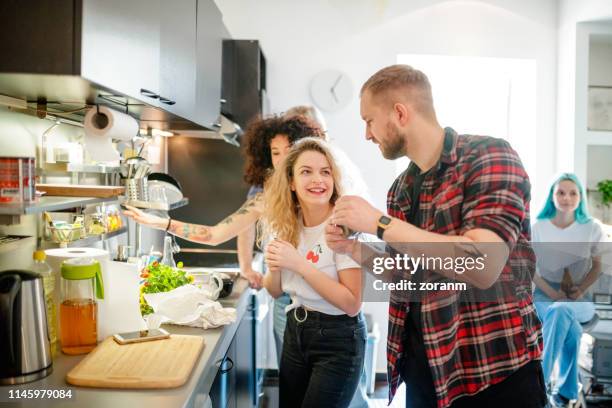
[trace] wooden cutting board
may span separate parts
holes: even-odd
[[[115,197],[124,193],[125,188],[121,186],[110,186],[88,185],[53,184],[36,184],[36,190],[46,192],[46,196],[57,196],[80,197],[89,197],[108,198]]]
[[[172,335],[168,339],[120,345],[110,337],[105,340],[100,344],[66,375],[66,381],[70,384],[89,387],[144,389],[157,388],[173,388],[181,386],[187,381],[197,359],[202,351],[204,342],[201,336]]]

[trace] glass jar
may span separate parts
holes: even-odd
[[[97,304],[96,299],[104,299],[104,294],[101,269],[98,261],[88,258],[75,258],[63,262],[61,266],[61,292],[60,315],[60,340],[62,352],[72,355],[88,353],[97,346]]]
[[[88,235],[100,235],[104,234],[108,232],[106,220],[106,215],[100,212],[97,212],[86,216],[86,227]]]

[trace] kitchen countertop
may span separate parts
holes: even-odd
[[[55,406],[99,408],[142,407],[153,408],[157,407],[164,408],[182,407],[186,408],[206,406],[209,391],[218,371],[220,360],[224,357],[237,329],[239,323],[248,306],[250,289],[246,280],[240,277],[234,284],[234,289],[229,297],[220,300],[224,307],[235,307],[237,312],[236,321],[229,325],[207,330],[173,325],[163,325],[164,328],[173,334],[198,335],[204,338],[204,348],[187,382],[179,388],[169,389],[135,390],[78,387],[66,384],[65,375],[86,356],[68,356],[59,352],[53,363],[53,373],[44,379],[16,386],[0,386],[0,403],[7,400],[9,389],[17,390],[72,389],[72,400],[11,400],[11,406],[20,407],[47,406],[51,404]]]

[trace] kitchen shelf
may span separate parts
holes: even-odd
[[[100,164],[86,164],[88,165],[80,164],[75,164],[69,163],[67,167],[67,171],[72,172],[92,173],[103,174],[111,174],[120,172],[120,166],[111,166]]]
[[[121,227],[121,228],[104,234],[87,236],[86,238],[81,239],[70,242],[66,245],[69,247],[80,247],[89,246],[97,242],[105,241],[106,240],[117,236],[123,234],[127,231],[127,227]]]
[[[22,203],[0,204],[0,215],[16,215],[33,214],[48,211],[58,211],[78,207],[83,207],[92,204],[107,202],[116,201],[117,197],[104,198],[90,197],[74,197],[45,196],[38,198],[35,202]]]
[[[188,205],[189,203],[189,198],[184,198],[179,201],[175,203],[171,204],[165,204],[157,202],[149,202],[134,200],[128,201],[124,201],[120,204],[125,205],[129,205],[136,208],[142,209],[146,209],[168,211],[172,210]]]
[[[29,240],[33,240],[33,236],[27,236],[11,235],[1,236],[0,234],[0,253],[17,249],[23,245]]]

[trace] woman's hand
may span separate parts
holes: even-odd
[[[584,291],[579,287],[581,286],[573,285],[570,290],[568,297],[573,300],[577,300],[583,297],[584,293]]]
[[[301,273],[301,267],[306,261],[290,243],[275,238],[268,246],[266,250],[265,258],[270,270],[273,272],[277,272],[283,269],[288,269],[297,273]]]
[[[263,286],[263,276],[262,274],[255,271],[251,268],[249,268],[249,269],[242,272],[243,277],[248,280],[250,288],[258,289],[258,290],[262,288]]]
[[[562,290],[554,290],[553,288],[553,292],[548,296],[554,301],[558,301],[567,300],[568,298],[567,293]]]
[[[132,219],[138,223],[157,229],[161,230],[165,230],[168,224],[168,219],[163,218],[149,214],[145,213],[138,209],[131,206],[126,205],[127,210],[123,211],[123,214]]]

